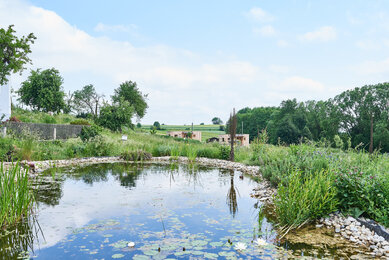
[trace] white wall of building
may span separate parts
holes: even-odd
[[[11,115],[11,104],[10,87],[9,85],[5,85],[1,86],[0,84],[0,120],[2,116],[5,115],[5,117],[3,120],[3,121],[9,119]]]

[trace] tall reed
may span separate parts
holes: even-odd
[[[23,219],[25,217],[31,212],[34,204],[34,197],[32,191],[31,185],[29,181],[28,170],[25,170],[20,167],[19,163],[12,165],[9,169],[5,169],[1,162],[0,171],[0,228],[4,228],[10,225],[12,225]]]
[[[196,161],[197,155],[197,151],[196,147],[195,147],[191,145],[190,144],[187,148],[187,157],[190,163],[194,163]]]

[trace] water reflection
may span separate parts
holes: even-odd
[[[235,188],[234,181],[234,171],[230,171],[230,187],[227,194],[227,204],[229,207],[230,214],[231,214],[234,218],[238,210],[237,193],[237,189]]]
[[[39,244],[37,240],[41,231],[40,227],[35,217],[31,217],[19,223],[10,231],[6,230],[0,230],[0,259],[15,259],[28,258],[30,252],[34,252],[34,245]]]

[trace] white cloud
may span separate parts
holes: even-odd
[[[253,30],[254,34],[260,35],[265,37],[269,37],[277,35],[276,34],[276,32],[272,25],[267,25],[259,28],[254,28]]]
[[[317,41],[327,42],[336,39],[337,35],[336,29],[330,26],[323,26],[314,31],[310,32],[308,32],[300,36],[300,40],[308,42]]]
[[[359,74],[370,75],[385,74],[389,73],[389,58],[386,58],[386,59],[378,61],[369,61],[363,62],[353,67],[352,66],[352,70]]]
[[[282,47],[287,47],[289,45],[287,41],[283,40],[278,40],[277,42],[277,46]]]
[[[246,13],[246,16],[251,19],[255,21],[262,22],[262,23],[271,22],[274,20],[274,17],[262,9],[258,7],[252,7],[254,8],[250,9],[248,13]]]
[[[101,23],[99,23],[95,26],[94,30],[97,32],[119,32],[130,33],[135,31],[139,28],[137,26],[133,24],[125,25],[109,25]]]
[[[283,80],[279,86],[279,89],[288,92],[295,92],[293,93],[300,92],[306,92],[304,93],[311,92],[322,92],[324,89],[324,85],[321,83],[311,79],[298,76],[293,76],[287,78]]]

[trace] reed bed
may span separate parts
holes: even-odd
[[[8,226],[13,225],[22,220],[30,214],[33,208],[34,202],[34,197],[32,192],[31,185],[29,181],[28,170],[24,170],[18,162],[7,169],[1,163],[0,170],[0,228],[5,228]]]

